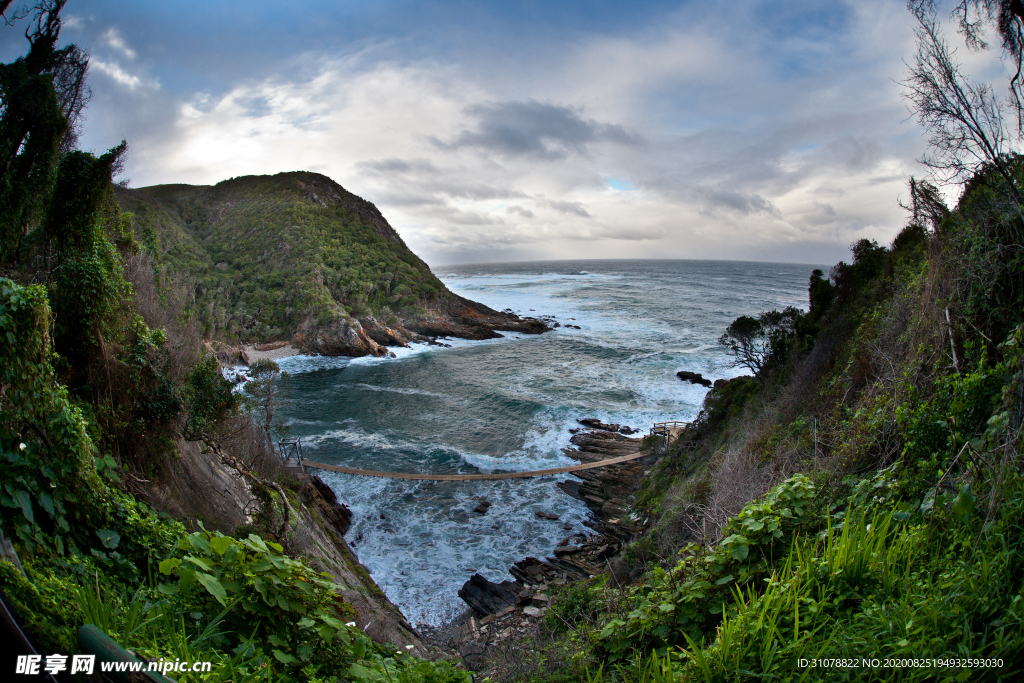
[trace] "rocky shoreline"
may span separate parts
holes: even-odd
[[[627,543],[644,530],[647,520],[629,514],[628,509],[643,476],[658,456],[652,454],[648,457],[577,473],[580,480],[561,481],[556,485],[567,494],[584,502],[593,511],[594,519],[585,523],[593,533],[576,532],[562,539],[549,558],[526,557],[508,569],[513,579],[495,583],[475,573],[458,593],[470,608],[457,618],[438,628],[419,625],[423,638],[443,652],[462,657],[465,666],[472,671],[486,672],[503,656],[505,641],[536,635],[551,600],[553,589],[572,581],[589,579],[610,571],[612,580],[626,586],[632,579],[629,568],[620,556]],[[605,425],[595,419],[579,420],[600,427],[575,433],[571,439],[572,446],[563,451],[583,464],[636,453],[641,449],[641,440],[618,433],[619,425]]]
[[[275,360],[297,355],[347,356],[352,357],[369,356],[380,357],[395,356],[387,347],[407,347],[413,342],[442,346],[449,346],[438,339],[455,338],[478,340],[501,338],[503,332],[516,332],[524,334],[542,334],[560,326],[552,320],[518,316],[510,311],[501,312],[451,293],[435,302],[435,307],[414,318],[400,319],[385,323],[373,318],[345,318],[324,324],[307,321],[299,327],[288,341],[280,340],[253,344],[233,345],[217,342],[207,342],[207,346],[223,364],[252,364],[263,359]]]
[[[302,324],[291,339],[290,344],[304,354],[334,356],[384,356],[389,354],[388,346],[407,347],[410,342],[436,343],[437,338],[451,337],[475,340],[489,339],[502,337],[501,332],[518,332],[526,334],[540,334],[554,329],[542,320],[528,317],[522,318],[510,311],[500,312],[452,293],[446,293],[428,306],[422,314],[384,322],[372,317],[341,319],[325,324],[309,320]]]

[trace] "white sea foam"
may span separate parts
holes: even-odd
[[[386,392],[407,395],[418,395],[435,397],[440,398],[455,398],[449,395],[414,388],[378,386],[360,383],[351,385],[363,390],[378,392]]]

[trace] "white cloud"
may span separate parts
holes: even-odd
[[[119,64],[113,61],[106,61],[92,56],[89,63],[91,68],[109,77],[119,85],[123,86],[132,90],[143,88],[155,89],[159,88],[159,82],[154,79],[146,77],[142,77],[128,72]]]
[[[414,250],[431,263],[508,258],[619,257],[779,258],[778,245],[790,245],[795,259],[828,261],[861,235],[888,241],[904,220],[895,200],[923,148],[917,128],[907,118],[896,83],[912,36],[906,16],[882,1],[851,5],[854,17],[848,33],[799,44],[773,45],[745,13],[679,17],[677,22],[633,36],[595,37],[535,60],[521,59],[484,75],[476,66],[428,61],[382,61],[377,47],[343,58],[309,55],[288,70],[307,74],[300,78],[265,77],[237,84],[222,94],[194,94],[178,108],[173,128],[136,130],[129,170],[142,183],[212,183],[233,176],[303,169],[321,172],[378,205]],[[115,63],[93,60],[96,68],[130,89],[144,84]],[[793,69],[775,50],[798,53],[815,68]]]
[[[104,33],[102,37],[106,45],[120,52],[129,59],[134,59],[137,53],[129,46],[116,28],[111,27]]]

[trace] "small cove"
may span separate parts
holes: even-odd
[[[285,403],[280,413],[312,460],[362,469],[408,472],[457,473],[545,469],[576,464],[563,453],[578,418],[593,417],[646,430],[653,421],[693,419],[707,390],[676,379],[676,370],[691,370],[712,378],[736,376],[715,340],[737,316],[790,305],[806,308],[806,288],[812,265],[700,261],[552,261],[435,268],[450,290],[499,310],[509,308],[522,315],[552,316],[561,326],[541,336],[512,334],[490,341],[445,340],[451,349],[421,344],[397,351],[395,359],[294,357],[280,361],[289,378],[282,387]],[[495,581],[505,580],[511,563],[529,555],[544,557],[570,530],[580,530],[589,513],[583,504],[560,492],[553,484],[567,475],[515,480],[452,482],[425,482],[375,479],[325,471],[321,476],[354,511],[353,526],[347,538],[376,581],[411,621],[437,624],[464,609],[456,591],[476,571]],[[470,512],[484,496],[493,504],[483,517]],[[536,519],[537,510],[559,515],[558,521]]]

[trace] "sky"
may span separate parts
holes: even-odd
[[[899,204],[910,175],[926,175],[918,160],[926,150],[925,133],[909,115],[899,84],[914,53],[913,21],[901,0],[680,2],[379,0],[239,1],[69,0],[61,38],[89,50],[91,99],[80,146],[100,152],[125,139],[130,144],[125,174],[132,188],[165,183],[211,184],[236,176],[299,170],[320,172],[378,206],[410,247],[432,266],[493,261],[587,258],[684,258],[754,260],[827,264],[849,257],[849,245],[863,236],[887,244],[907,220]],[[8,62],[27,50],[23,26],[0,28],[0,59]]]

